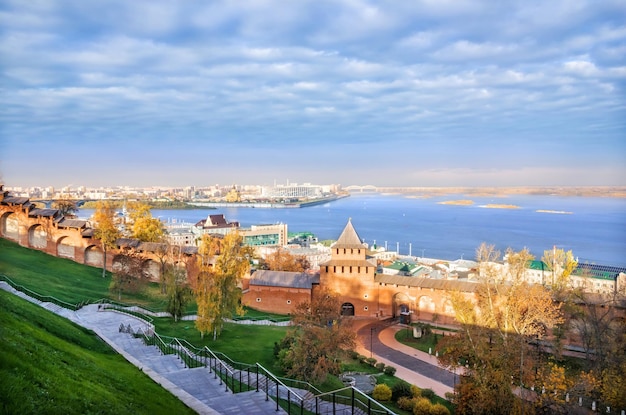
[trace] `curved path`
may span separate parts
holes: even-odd
[[[402,344],[395,339],[395,333],[403,328],[397,325],[391,325],[386,321],[363,320],[355,322],[359,344],[357,351],[365,356],[371,356],[384,363],[397,369],[396,376],[421,388],[430,388],[439,396],[444,397],[446,392],[453,392],[454,386],[458,379],[457,374],[438,365],[436,357]]]

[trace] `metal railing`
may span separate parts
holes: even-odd
[[[52,296],[44,295],[38,293],[26,287],[16,283],[7,276],[3,274],[0,274],[0,279],[6,282],[13,288],[39,301],[52,303],[64,308],[76,311],[86,304],[86,302],[82,302],[74,304],[64,301]]]

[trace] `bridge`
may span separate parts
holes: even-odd
[[[378,188],[376,186],[372,185],[365,185],[361,186],[357,185],[351,185],[344,188],[349,192],[361,192],[359,193],[367,192],[369,193],[374,192],[378,192]]]

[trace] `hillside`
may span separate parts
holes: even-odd
[[[194,412],[114,351],[91,332],[22,299],[0,290],[0,336],[2,347],[0,355],[0,414],[127,414],[190,414]]]

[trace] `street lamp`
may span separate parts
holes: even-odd
[[[373,334],[376,330],[376,328],[374,327],[370,327],[370,358],[373,358]]]

